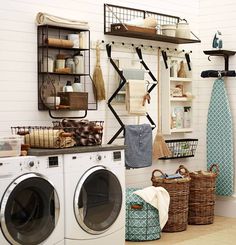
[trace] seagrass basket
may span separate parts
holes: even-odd
[[[176,172],[181,174],[183,178],[168,179],[166,175],[161,170],[157,169],[152,172],[152,178],[151,176],[152,185],[157,187],[158,186],[165,188],[168,192],[170,196],[170,200],[169,211],[168,213],[169,217],[167,222],[162,231],[167,232],[176,232],[183,231],[187,229],[188,219],[188,212],[189,190],[189,185],[190,181],[189,172],[183,165],[180,165]],[[159,172],[162,176],[155,176]]]
[[[209,171],[195,171],[190,173],[191,180],[190,183],[189,207],[188,220],[188,224],[194,224],[198,225],[211,224],[214,222],[214,217],[215,195],[215,191],[216,179],[219,172],[218,164],[212,164]]]

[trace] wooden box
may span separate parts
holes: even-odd
[[[88,93],[86,92],[58,92],[58,96],[60,97],[60,105],[67,106],[69,106],[69,109],[82,110],[87,110],[88,108]]]
[[[156,29],[154,28],[149,28],[136,26],[132,25],[122,24],[118,23],[120,24],[111,24],[111,31],[114,32],[134,32],[138,33],[149,34],[156,35]]]

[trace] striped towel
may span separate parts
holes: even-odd
[[[127,80],[126,91],[126,110],[127,110],[129,114],[141,115],[145,115],[146,111],[146,108],[144,104],[143,106],[143,101],[144,97],[146,94],[146,81],[144,80]]]

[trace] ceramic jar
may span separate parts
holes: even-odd
[[[177,24],[176,33],[176,37],[181,38],[190,39],[191,33],[189,25],[187,21],[186,20],[182,20],[182,22],[180,22]]]
[[[88,32],[80,32],[79,37],[79,48],[84,49],[88,49],[89,46],[88,41]]]
[[[79,39],[79,34],[77,33],[73,34],[68,34],[68,40],[71,40],[73,43],[73,48],[79,48],[80,47],[79,42],[80,44]]]
[[[82,54],[78,54],[80,55],[74,56],[75,69],[75,73],[78,74],[84,74],[84,56]]]
[[[53,72],[54,68],[54,60],[53,58],[49,56],[50,57],[44,57],[43,60],[43,65],[42,69],[43,67],[43,72]]]
[[[66,67],[70,68],[70,72],[73,73],[75,73],[75,63],[73,59],[74,58],[67,58],[66,60],[65,67]]]

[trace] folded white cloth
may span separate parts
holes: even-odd
[[[87,30],[89,29],[88,22],[76,20],[73,20],[60,17],[48,14],[48,13],[39,12],[36,17],[36,21],[37,25],[49,25],[65,27],[79,29]]]
[[[143,188],[145,189],[135,191],[134,193],[141,197],[143,200],[151,205],[159,211],[159,220],[161,229],[164,227],[168,219],[168,215],[170,199],[169,193],[162,187],[158,187],[150,186],[151,187]]]
[[[144,80],[127,80],[126,91],[126,108],[129,114],[141,115],[145,115],[146,111],[145,105],[143,105],[143,100],[146,93],[146,81]]]

